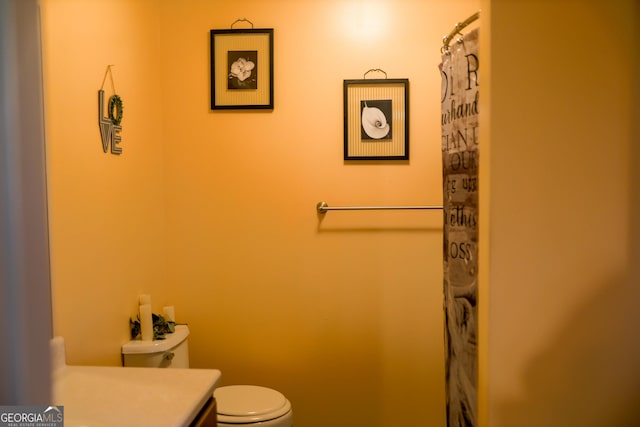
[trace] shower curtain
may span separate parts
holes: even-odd
[[[455,42],[442,57],[442,62],[439,66],[442,79],[441,102],[444,228],[443,248],[444,270],[443,284],[445,329],[445,378],[447,427],[468,427],[477,425],[477,312],[478,196],[478,99],[479,87],[478,28],[463,36],[461,41]]]

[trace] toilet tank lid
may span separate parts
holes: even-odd
[[[142,341],[144,340],[132,340],[122,345],[122,354],[149,354],[163,352],[173,348],[185,341],[189,334],[189,330],[187,325],[176,325],[175,332],[170,334],[166,334],[164,340]]]

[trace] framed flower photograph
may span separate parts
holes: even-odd
[[[274,78],[273,43],[273,29],[223,29],[210,31],[211,87],[211,109],[274,109],[273,96],[274,92],[273,83]]]
[[[409,160],[409,112],[408,79],[388,79],[372,79],[344,80],[344,160]]]

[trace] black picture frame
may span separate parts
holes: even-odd
[[[211,69],[210,74],[211,96],[211,109],[274,109],[274,30],[269,28],[257,29],[210,29],[210,53]]]
[[[409,160],[409,79],[384,79],[370,79],[344,80],[343,90],[344,108],[344,160]]]

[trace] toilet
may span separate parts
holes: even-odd
[[[230,385],[217,388],[214,392],[217,410],[217,427],[293,427],[292,407],[288,399],[281,393],[270,388],[254,385]],[[176,325],[175,333],[165,335],[166,339],[153,341],[131,340],[122,346],[123,366],[130,367],[185,368],[189,368],[189,359],[188,342],[189,330],[187,325]]]
[[[217,422],[219,427],[233,426],[238,427],[244,426],[267,427],[291,427],[293,420],[291,405],[284,395],[273,389],[252,385],[231,385],[217,388],[214,392],[217,405]]]

